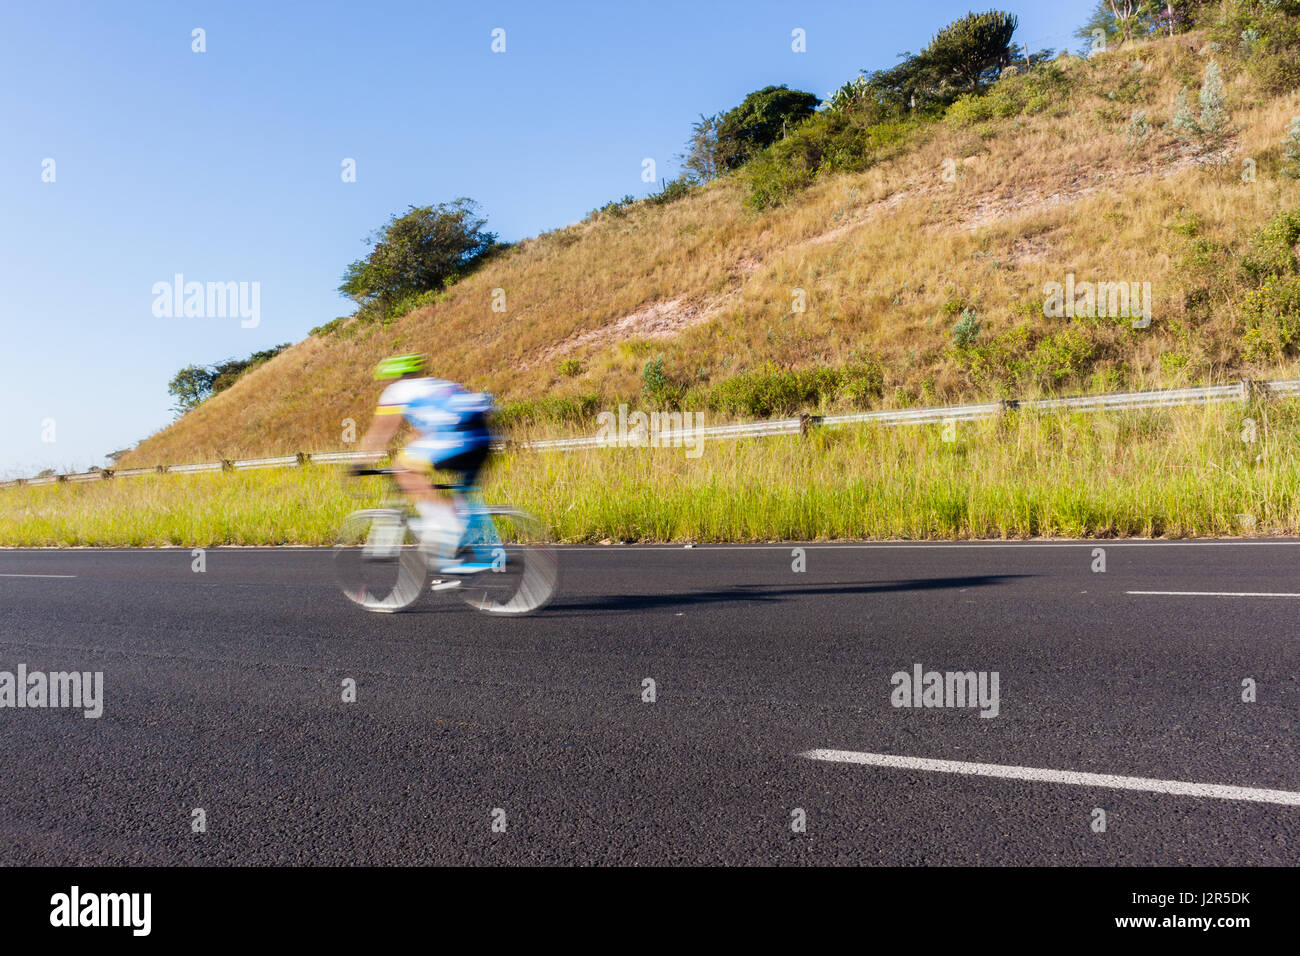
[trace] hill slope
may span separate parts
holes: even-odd
[[[1187,35],[1122,48],[1085,60],[1068,56],[1031,74],[1004,78],[981,101],[958,102],[945,116],[884,147],[866,172],[823,177],[788,204],[759,212],[745,206],[745,177],[735,174],[664,206],[643,203],[524,241],[447,291],[441,299],[392,322],[310,337],[249,374],[125,456],[123,466],[341,447],[345,418],[365,429],[377,391],[370,372],[380,357],[402,351],[424,351],[436,374],[491,391],[507,402],[568,397],[576,402],[515,407],[517,419],[606,407],[643,398],[642,367],[657,354],[683,408],[710,410],[712,419],[815,402],[889,407],[1050,390],[1099,390],[1276,375],[1292,367],[1291,325],[1257,270],[1242,269],[1272,216],[1300,206],[1300,181],[1279,175],[1286,124],[1300,112],[1300,92],[1266,95],[1231,52],[1210,54],[1205,36]],[[1043,310],[1045,282],[1066,282],[1070,273],[1079,281],[1151,283],[1153,320],[1137,330],[1127,318],[1047,318]],[[1186,144],[1164,130],[1181,87],[1198,88],[1211,55],[1222,66],[1231,128],[1222,140]],[[782,371],[855,367],[866,387],[792,391]],[[1143,137],[1132,116],[1139,109],[1152,129]],[[505,291],[506,312],[491,309],[497,289]],[[1244,159],[1254,162],[1254,181],[1242,182]],[[965,333],[952,335],[965,309]]]

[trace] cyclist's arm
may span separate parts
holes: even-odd
[[[395,435],[403,419],[402,406],[380,404],[370,426],[361,443],[360,450],[366,454],[380,454],[386,451],[389,444]]]

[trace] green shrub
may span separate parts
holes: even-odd
[[[975,384],[981,388],[1002,395],[1012,396],[1018,390],[1025,375],[1026,356],[1030,353],[1035,337],[1036,324],[1025,322],[999,332],[986,341],[962,350],[956,355],[958,363],[964,367]]]
[[[685,388],[671,378],[665,369],[664,355],[660,354],[646,362],[642,371],[643,395],[655,405],[663,407],[675,407],[679,405]]]
[[[1251,239],[1248,250],[1241,263],[1243,273],[1248,280],[1258,282],[1269,276],[1288,276],[1300,273],[1300,265],[1297,261],[1296,247],[1300,242],[1300,209],[1277,213]]]
[[[822,112],[812,117],[787,136],[756,156],[743,169],[744,181],[748,188],[745,204],[756,209],[765,209],[784,203],[811,184],[821,173],[860,171],[891,155],[912,139],[912,135],[929,116],[924,115],[897,121],[871,122],[864,115],[847,112]]]
[[[1101,353],[1100,345],[1080,326],[1069,326],[1044,337],[1039,323],[1024,322],[996,334],[986,341],[955,352],[954,356],[980,388],[1002,397],[1015,397],[1034,387],[1052,390],[1082,380],[1090,374]]]
[[[654,205],[663,205],[685,197],[697,188],[697,183],[689,173],[685,173],[675,179],[667,182],[661,191],[650,196],[647,201]]]
[[[1198,124],[1202,132],[1209,137],[1224,133],[1227,129],[1229,120],[1220,68],[1215,60],[1211,60],[1206,66],[1205,77],[1199,94],[1200,112]]]
[[[442,290],[433,289],[420,292],[410,293],[397,298],[388,303],[382,314],[382,318],[387,321],[399,318],[418,308],[431,304],[445,297],[446,293]]]
[[[350,316],[342,316],[311,329],[309,334],[315,336],[321,337],[335,335],[339,335],[344,326],[352,317]]]
[[[587,215],[588,220],[602,214],[620,218],[625,216],[628,208],[638,202],[635,197],[629,194],[617,200],[610,201]]]
[[[1243,339],[1243,355],[1249,360],[1273,359],[1294,354],[1297,342],[1300,338],[1300,276],[1268,276],[1260,287],[1247,294],[1243,302],[1242,314],[1247,326]]]
[[[1054,333],[1038,343],[1030,357],[1029,363],[1032,380],[1035,384],[1051,389],[1079,379],[1089,370],[1099,350],[1098,344],[1081,327],[1073,326]]]
[[[745,203],[749,207],[760,210],[781,205],[810,185],[815,177],[816,169],[805,164],[792,165],[765,153],[745,166],[745,177],[748,190]]]
[[[980,332],[980,323],[976,312],[972,309],[967,308],[962,310],[961,317],[954,325],[951,331],[951,336],[955,345],[959,348],[966,348],[974,344]]]
[[[1194,212],[1184,209],[1180,209],[1176,216],[1175,222],[1169,226],[1170,230],[1186,238],[1192,238],[1198,235],[1202,225],[1200,217]]]
[[[833,399],[860,409],[870,408],[884,393],[884,372],[882,366],[877,362],[854,363],[841,369],[841,377]]]
[[[1235,48],[1243,58],[1255,94],[1264,98],[1300,87],[1300,4],[1293,0],[1258,0],[1258,2],[1241,2],[1226,4],[1210,20],[1212,41],[1224,49]]]
[[[493,413],[493,426],[502,430],[523,426],[541,426],[557,424],[579,426],[591,425],[605,404],[601,396],[591,393],[578,396],[550,396],[505,403]]]
[[[1166,374],[1171,374],[1180,372],[1188,367],[1190,360],[1189,356],[1177,351],[1166,351],[1161,354],[1159,361],[1162,372]]]
[[[1248,61],[1247,69],[1260,96],[1275,95],[1300,87],[1300,59],[1292,52],[1282,53],[1270,53],[1253,57]]]
[[[972,93],[961,96],[948,107],[944,115],[948,124],[960,127],[970,126],[998,118],[1006,118],[1041,112],[1055,100],[1067,97],[1070,88],[1067,73],[1056,63],[1044,63],[1025,73],[1006,77],[993,85],[985,93]]]
[[[702,397],[703,403],[711,410],[742,418],[767,418],[780,415],[790,415],[839,403],[859,408],[868,407],[884,393],[883,370],[877,361],[870,360],[852,363],[838,368],[821,366],[794,370],[776,370],[770,366],[726,379],[711,386]]]
[[[575,358],[568,358],[560,361],[558,365],[559,374],[566,377],[575,377],[582,373],[583,367],[582,362]]]
[[[1151,133],[1151,127],[1147,120],[1146,110],[1134,110],[1125,129],[1125,135],[1128,145],[1135,149],[1143,144],[1149,137]]]

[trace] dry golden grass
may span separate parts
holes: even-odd
[[[941,425],[893,428],[869,426],[822,430],[807,436],[706,442],[696,458],[678,448],[594,448],[568,453],[517,452],[503,455],[487,472],[485,496],[535,513],[558,541],[721,541],[1263,535],[1300,533],[1300,403],[1295,400],[1089,415],[1040,415],[1022,411],[991,420],[961,423],[950,433]],[[376,505],[385,495],[380,479],[347,482],[337,468],[313,467],[192,475],[164,475],[0,490],[0,546],[187,546],[332,543],[347,512]]]
[[[663,352],[667,369],[700,383],[771,364],[789,368],[842,363],[865,353],[879,358],[886,371],[884,404],[967,400],[989,392],[952,355],[950,303],[977,308],[987,336],[1032,317],[1048,333],[1070,323],[1042,317],[1043,283],[1066,278],[1151,282],[1156,307],[1152,327],[1137,334],[1120,325],[1094,331],[1107,357],[1086,375],[1058,383],[1073,390],[1148,386],[1289,374],[1291,367],[1244,367],[1235,348],[1243,330],[1230,301],[1210,319],[1190,317],[1183,302],[1189,280],[1179,262],[1186,240],[1169,229],[1183,215],[1199,216],[1202,236],[1237,252],[1272,213],[1300,205],[1300,183],[1276,175],[1285,124],[1300,111],[1300,92],[1260,101],[1236,65],[1221,56],[1234,131],[1223,147],[1228,165],[1203,169],[1161,132],[1180,86],[1198,84],[1207,59],[1197,53],[1201,38],[1184,36],[1121,49],[1089,60],[1063,59],[1071,94],[1042,112],[961,128],[946,120],[923,130],[903,154],[861,173],[825,177],[786,206],[761,212],[746,209],[739,180],[721,181],[667,206],[638,205],[621,217],[606,215],[525,241],[450,290],[443,300],[349,338],[308,338],[141,445],[124,466],[342,447],[345,418],[365,429],[377,391],[370,370],[383,356],[408,350],[427,353],[436,374],[492,391],[504,400],[595,392],[614,402],[638,394],[645,357]],[[706,317],[656,341],[601,333],[640,308],[678,298],[684,319]],[[1123,131],[1133,110],[1142,108],[1156,132],[1148,144],[1131,149]],[[560,357],[581,359],[582,374],[565,378],[557,368]],[[1257,182],[1239,180],[1244,156],[1258,162]],[[807,312],[791,311],[795,288],[807,291]],[[506,291],[506,313],[490,311],[496,288]],[[940,179],[946,159],[956,161],[956,183]],[[1108,94],[1136,87],[1118,103]]]

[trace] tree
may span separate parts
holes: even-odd
[[[721,119],[719,114],[708,116],[701,114],[699,121],[692,125],[692,135],[687,144],[687,151],[683,158],[685,168],[702,181],[712,180],[725,171],[719,151],[718,135]]]
[[[213,375],[207,367],[192,365],[182,368],[168,384],[168,393],[178,399],[172,410],[181,416],[201,404],[212,392]]]
[[[1169,126],[1185,139],[1190,139],[1198,135],[1200,131],[1199,125],[1191,109],[1186,88],[1182,88],[1177,95],[1173,112]]]
[[[718,139],[733,168],[782,137],[788,130],[813,114],[821,100],[813,93],[788,89],[785,85],[767,87],[749,94],[740,105],[723,115],[718,131]]]
[[[1138,0],[1102,0],[1108,7],[1115,27],[1124,42],[1130,40],[1139,26],[1143,12],[1143,7],[1151,6]]]
[[[816,95],[781,85],[766,87],[748,94],[738,106],[722,114],[702,118],[694,125],[684,164],[694,175],[706,180],[738,168],[759,152],[779,139],[814,113],[821,100]]]
[[[1212,60],[1207,65],[1199,95],[1200,113],[1198,117],[1193,114],[1186,89],[1180,90],[1175,103],[1174,112],[1169,125],[1185,140],[1198,139],[1211,140],[1226,132],[1230,118],[1227,112],[1220,70],[1216,61]]]
[[[972,13],[944,27],[919,54],[902,53],[901,62],[890,68],[871,72],[859,97],[888,114],[901,114],[935,105],[948,105],[962,95],[982,92],[1013,60],[1016,50],[1011,41],[1019,22],[1014,15],[999,11]]]
[[[1097,4],[1088,20],[1076,30],[1074,35],[1085,42],[1081,52],[1085,55],[1092,52],[1094,41],[1099,37],[1104,41],[1119,40],[1121,36],[1121,28],[1110,0],[1098,0]]]
[[[290,346],[288,342],[272,348],[252,353],[247,359],[229,359],[224,362],[210,366],[212,377],[212,394],[216,394],[231,386],[244,373],[274,357]]]
[[[1019,22],[1014,15],[999,11],[991,11],[980,14],[969,14],[942,29],[920,56],[923,66],[923,74],[942,97],[947,99],[950,90],[954,99],[961,94],[979,92],[997,78],[1001,70],[1011,62],[1013,52],[1011,41]]]
[[[476,204],[468,198],[461,198],[449,204],[409,208],[407,213],[399,217],[394,215],[383,229],[372,234],[366,241],[374,243],[370,256],[350,263],[338,290],[364,307],[377,304],[384,307],[408,295],[444,288],[468,272],[496,246],[497,235],[483,230],[487,221],[476,214]]]
[[[1097,0],[1097,4],[1089,20],[1076,31],[1075,35],[1086,41],[1083,52],[1090,52],[1096,31],[1100,30],[1104,39],[1126,42],[1136,36],[1167,35],[1212,22],[1222,15],[1222,0],[1119,0]]]
[[[1226,110],[1224,91],[1220,70],[1216,61],[1211,60],[1207,65],[1199,97],[1201,109],[1199,125],[1204,133],[1211,136],[1223,132],[1228,125],[1229,117]]]
[[[178,399],[172,409],[179,417],[196,407],[208,398],[230,387],[242,374],[274,357],[289,347],[289,343],[284,343],[269,349],[255,352],[246,359],[228,359],[223,362],[207,366],[189,365],[177,372],[168,385],[168,393]]]

